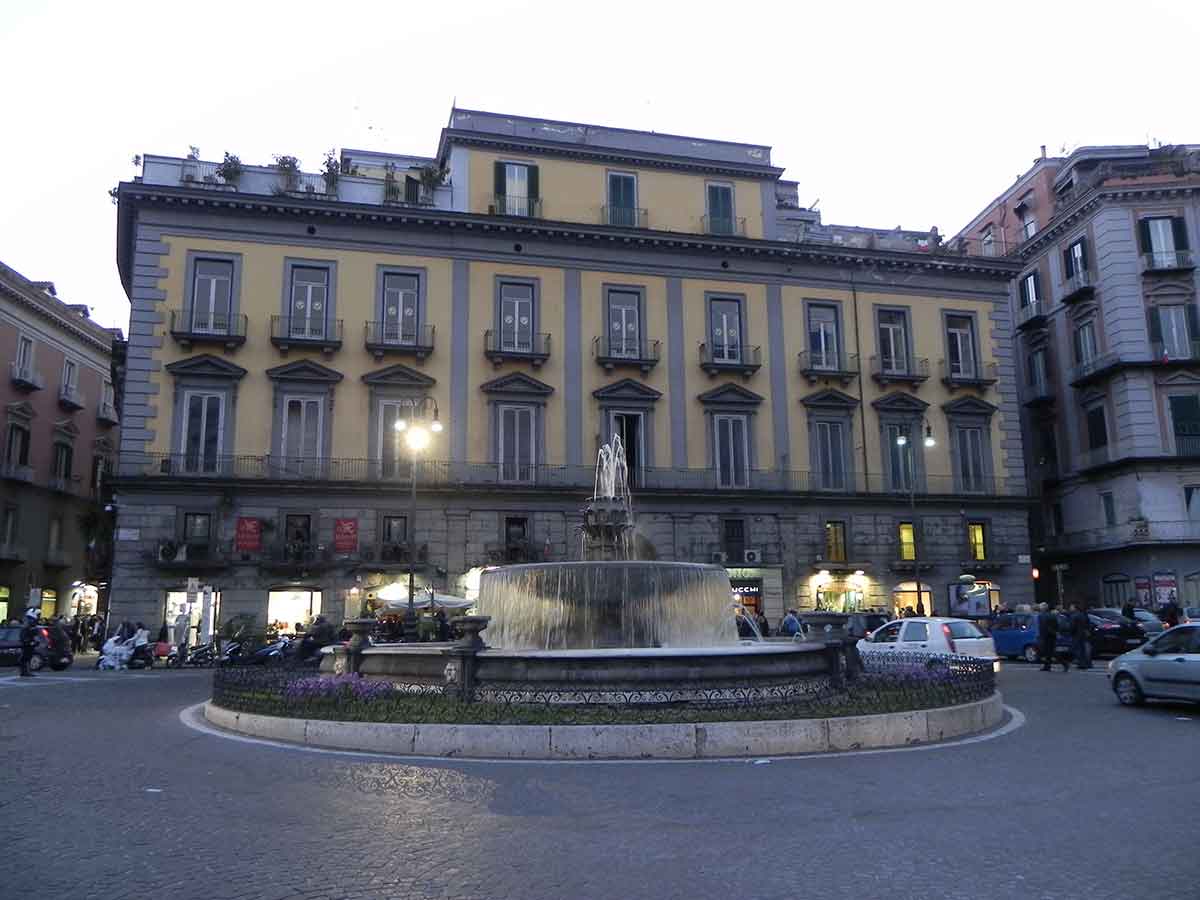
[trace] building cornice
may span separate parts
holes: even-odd
[[[516,153],[529,153],[566,159],[577,159],[625,165],[737,177],[775,180],[784,173],[785,169],[764,165],[752,165],[643,151],[633,151],[594,145],[565,143],[455,129],[444,129],[439,143],[438,158],[444,163],[450,145],[456,144]]]
[[[676,232],[518,218],[441,210],[433,208],[388,207],[332,201],[313,201],[263,195],[242,195],[230,192],[215,193],[199,189],[125,182],[119,186],[118,262],[124,281],[131,281],[134,210],[140,206],[192,209],[199,213],[268,215],[313,221],[362,222],[378,226],[436,231],[530,237],[548,241],[632,246],[643,249],[660,249],[851,268],[884,269],[910,273],[920,272],[1010,280],[1020,270],[1020,261],[1004,258],[880,250]]]
[[[23,308],[33,311],[40,319],[51,324],[106,356],[111,356],[113,336],[109,332],[103,331],[108,338],[107,343],[96,334],[91,333],[85,328],[75,324],[69,318],[48,306],[45,302],[14,284],[7,277],[0,277],[0,292],[18,302]],[[96,329],[102,330],[97,324]]]

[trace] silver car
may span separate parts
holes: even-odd
[[[1172,627],[1147,643],[1112,660],[1107,667],[1112,689],[1122,705],[1139,705],[1149,698],[1200,701],[1200,623]]]

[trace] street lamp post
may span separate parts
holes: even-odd
[[[920,548],[918,521],[916,512],[915,493],[916,472],[915,467],[915,448],[903,431],[896,438],[897,447],[907,448],[908,458],[908,472],[910,508],[913,532],[914,575],[916,588],[918,608],[922,606],[922,585],[920,571]],[[928,421],[923,419],[924,431],[923,445],[928,449],[937,445]],[[932,615],[932,594],[928,614]]]
[[[410,498],[410,513],[406,528],[408,567],[408,606],[405,617],[404,628],[406,638],[410,638],[416,633],[416,618],[414,588],[415,543],[414,539],[417,508],[417,468],[418,455],[427,448],[433,435],[443,430],[436,403],[433,398],[425,397],[411,404],[411,422],[403,418],[398,418],[393,426],[397,434],[403,433],[411,455]]]

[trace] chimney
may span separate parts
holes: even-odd
[[[1046,145],[1040,145],[1040,158],[1044,160],[1047,158]]]

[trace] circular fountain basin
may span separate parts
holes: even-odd
[[[509,650],[560,650],[735,647],[738,639],[732,608],[732,591],[725,568],[702,564],[650,561],[585,561],[504,566],[482,572],[477,607],[479,614],[492,617],[484,638],[489,646]]]

